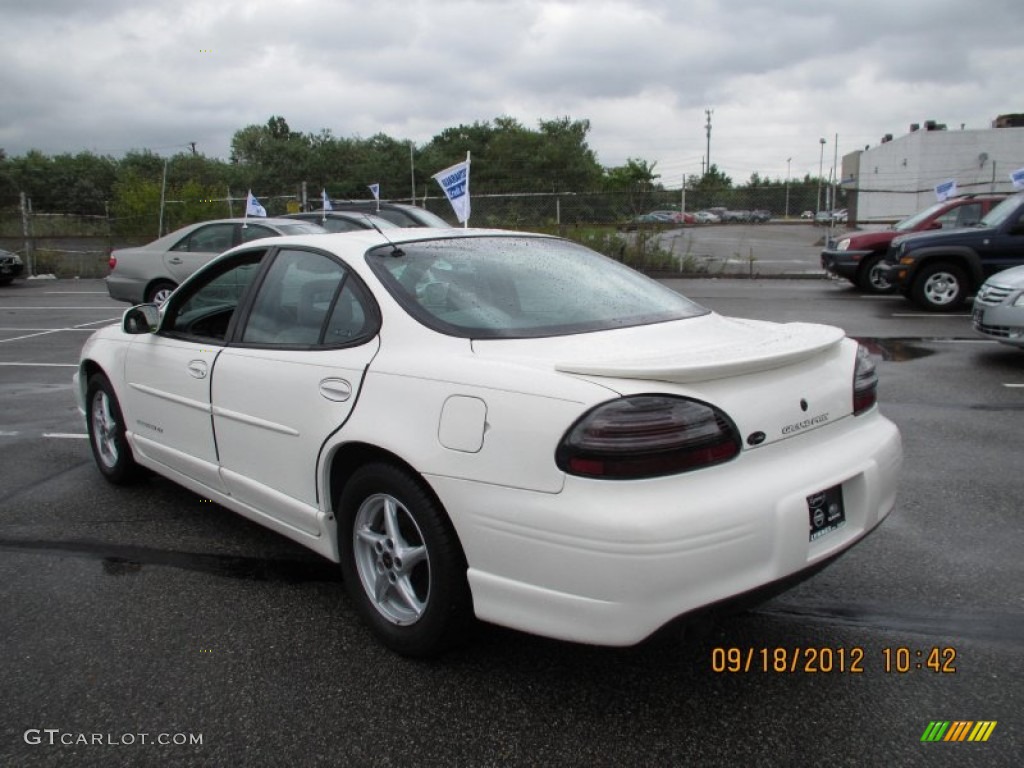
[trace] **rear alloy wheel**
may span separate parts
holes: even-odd
[[[339,541],[343,576],[347,590],[363,619],[386,646],[401,654],[415,657],[434,656],[464,639],[472,616],[464,555],[450,521],[421,483],[407,472],[388,464],[370,464],[357,470],[346,485],[339,503]]]
[[[101,374],[95,374],[88,381],[86,397],[86,417],[90,443],[97,466],[107,480],[116,485],[128,484],[138,478],[139,470],[125,436],[125,425],[123,416],[109,380]]]
[[[895,286],[889,282],[886,272],[882,270],[883,254],[875,254],[865,259],[860,268],[858,275],[858,286],[863,292],[871,294],[889,294],[895,292]]]
[[[146,302],[160,305],[164,303],[174,291],[177,286],[173,283],[168,281],[159,281],[150,286],[146,296]]]
[[[911,299],[919,306],[927,310],[940,312],[956,310],[965,301],[968,289],[967,277],[961,268],[948,263],[937,263],[924,266],[915,279],[911,289]]]

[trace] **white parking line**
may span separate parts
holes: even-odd
[[[79,324],[70,328],[42,329],[37,332],[27,334],[7,339],[0,339],[0,343],[5,343],[14,341],[27,339],[60,332],[69,331],[94,330],[86,327],[103,323],[109,323],[116,322],[117,318],[110,318],[102,320],[94,321],[86,323]],[[13,329],[16,330],[36,330],[34,329]]]
[[[1009,388],[1024,388],[1024,384],[1020,383],[1004,383],[1003,386]]]
[[[0,327],[0,332],[10,332],[25,331],[29,332],[40,331],[50,332],[65,331],[77,331],[92,332],[96,329],[88,328],[81,328],[77,327],[69,328],[35,328],[13,327]]]
[[[45,433],[41,436],[45,438],[64,439],[87,439],[89,435],[82,433],[83,434],[75,433]]]
[[[969,314],[939,314],[917,313],[893,313],[890,317],[911,318],[931,318],[935,319],[950,318],[968,318],[972,316]]]
[[[106,291],[48,291],[44,294],[51,295],[108,295]]]
[[[71,367],[73,368],[78,367],[77,364],[37,363],[13,362],[0,362],[0,366],[9,367]]]

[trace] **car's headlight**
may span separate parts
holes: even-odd
[[[556,464],[568,474],[601,479],[626,479],[655,477],[676,474],[728,461],[740,452],[741,443],[738,431],[732,421],[720,410],[700,401],[673,396],[651,394],[625,397],[599,405],[585,414],[566,433],[556,451]]]
[[[1024,292],[1023,292],[1017,296],[1012,303],[1012,307],[1024,307]]]
[[[849,248],[850,242],[850,238],[845,238],[838,241],[836,245],[836,250],[841,252],[845,251]]]

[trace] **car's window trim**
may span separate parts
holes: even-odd
[[[379,335],[383,322],[379,305],[372,292],[351,266],[331,252],[314,247],[291,245],[277,245],[267,249],[267,255],[259,273],[249,287],[244,306],[237,309],[229,326],[225,346],[236,348],[308,351],[327,351],[361,346],[371,341]],[[326,257],[341,267],[343,275],[321,327],[318,339],[322,340],[332,311],[342,292],[351,279],[352,290],[361,303],[368,320],[367,331],[353,339],[334,344],[308,344],[288,343],[242,342],[243,333],[255,304],[255,300],[273,265],[281,251],[308,251]]]
[[[217,276],[227,273],[246,257],[256,253],[263,253],[259,260],[257,273],[246,288],[234,310],[223,339],[196,335],[170,329],[167,325],[171,316],[168,312],[164,312],[159,328],[155,333],[161,337],[205,345],[224,347],[228,346],[233,336],[240,312],[244,309],[248,312],[247,308],[255,287],[261,284],[267,268],[268,258],[271,249],[266,247],[258,247],[237,252],[224,262],[216,261],[211,269],[205,266],[194,274],[197,275],[208,272],[216,272]],[[182,298],[174,301],[172,306],[176,309]],[[187,282],[192,282],[191,275]]]

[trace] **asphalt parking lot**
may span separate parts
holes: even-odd
[[[614,650],[559,643],[483,626],[467,648],[428,664],[401,659],[382,649],[358,621],[332,564],[158,477],[126,490],[107,485],[94,467],[69,384],[79,349],[92,329],[117,319],[126,306],[109,300],[101,280],[21,281],[0,291],[0,666],[0,765],[587,765],[973,765],[1018,766],[1024,749],[1024,541],[1018,460],[1024,453],[1024,352],[974,337],[966,314],[929,316],[896,297],[863,297],[835,280],[667,280],[668,285],[724,314],[772,320],[830,322],[867,343],[879,364],[881,408],[903,431],[905,462],[897,509],[875,533],[824,572],[766,604],[652,646]],[[921,740],[936,722],[996,723],[985,742]]]

